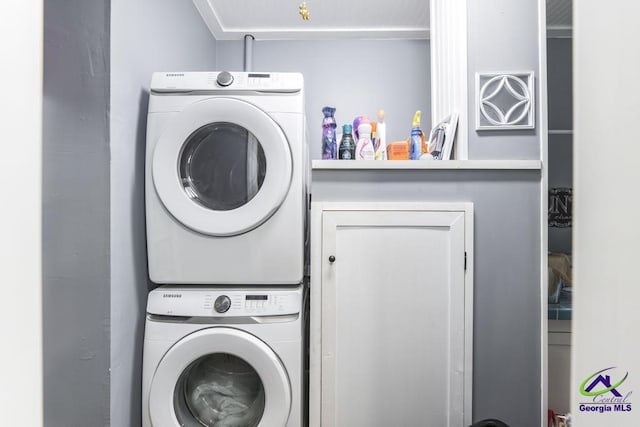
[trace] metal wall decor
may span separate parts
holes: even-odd
[[[476,73],[476,130],[500,130],[533,129],[535,125],[534,106],[535,95],[534,86],[534,72],[491,73]]]

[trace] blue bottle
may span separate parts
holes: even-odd
[[[420,128],[421,116],[421,112],[419,109],[415,114],[413,120],[410,139],[410,148],[409,146],[411,160],[419,160],[423,153],[422,150],[422,131]]]
[[[335,130],[337,125],[335,120],[334,115],[336,109],[332,107],[324,107],[322,111],[324,115],[324,118],[322,124],[323,129],[322,140],[322,159],[328,160],[337,159],[337,149],[336,132]]]

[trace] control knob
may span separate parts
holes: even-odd
[[[222,295],[217,298],[216,299],[214,303],[214,310],[218,313],[224,313],[228,311],[231,305],[231,301],[229,297],[225,295]]]
[[[226,87],[232,84],[234,80],[233,75],[227,71],[223,71],[218,74],[217,79],[217,83],[219,86]]]

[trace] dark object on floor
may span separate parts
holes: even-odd
[[[484,419],[486,420],[479,421],[473,424],[469,427],[509,427],[507,424],[499,420],[495,419]]]

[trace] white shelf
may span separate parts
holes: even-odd
[[[543,163],[539,160],[434,160],[386,160],[382,161],[370,160],[356,161],[334,160],[312,160],[312,170],[381,170],[385,169],[392,170],[427,170],[431,169],[446,170],[540,170]]]

